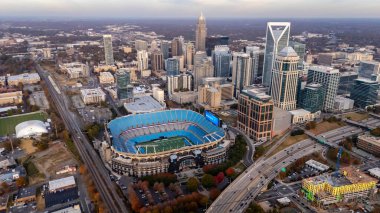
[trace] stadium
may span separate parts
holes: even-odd
[[[225,136],[224,130],[214,124],[200,114],[190,110],[179,110],[170,110],[141,114],[124,116],[110,121],[107,125],[106,135],[112,151],[112,169],[121,174],[135,176],[142,176],[154,174],[162,172],[176,172],[188,167],[199,167],[211,163],[219,163],[225,158],[227,149],[229,144],[224,140]]]

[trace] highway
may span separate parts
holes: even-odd
[[[36,63],[36,68],[40,76],[45,82],[54,103],[57,108],[60,115],[63,120],[67,130],[69,131],[81,157],[88,169],[94,182],[97,189],[100,194],[102,199],[106,206],[106,211],[114,213],[123,212],[128,212],[128,209],[124,202],[123,198],[118,195],[114,186],[114,184],[110,179],[107,171],[103,163],[94,150],[87,138],[82,132],[80,128],[70,113],[63,100],[62,95],[59,95],[51,83],[48,79],[49,74],[48,74]]]
[[[208,213],[233,212],[243,212],[263,188],[274,178],[275,178],[282,168],[287,166],[296,160],[302,157],[313,153],[314,152],[322,150],[322,146],[309,139],[307,139],[285,149],[282,151],[268,158],[260,160],[253,164],[224,190],[219,197],[215,200],[207,211]]]

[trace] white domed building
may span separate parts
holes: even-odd
[[[29,120],[31,121],[26,121],[19,124],[15,126],[16,136],[18,138],[26,138],[34,136],[40,136],[44,133],[48,133],[47,126],[45,123],[39,120]]]

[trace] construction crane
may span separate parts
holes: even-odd
[[[337,154],[336,169],[335,176],[338,176],[339,174],[340,164],[340,160],[343,152],[343,148],[340,146]]]

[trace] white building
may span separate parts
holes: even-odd
[[[316,169],[321,172],[324,172],[328,170],[329,168],[330,167],[326,165],[312,159],[311,159],[309,160],[305,163],[305,164],[310,167],[314,169]]]
[[[25,84],[33,84],[37,83],[41,80],[39,75],[37,74],[39,73],[24,73],[24,74],[9,76],[7,77],[7,81],[9,86],[16,86],[20,83]]]
[[[337,109],[335,110],[341,111],[353,109],[354,105],[354,100],[347,98],[346,98],[342,96],[336,96],[334,105],[334,109]]]
[[[296,110],[288,111],[291,113],[292,117],[292,123],[295,124],[301,123],[305,123],[309,121],[313,121],[318,114],[316,113],[314,113],[314,114],[306,110],[302,109],[298,109]]]
[[[39,120],[30,120],[18,124],[15,128],[17,138],[26,138],[34,136],[40,136],[44,133],[48,133],[48,131],[46,127],[45,123]]]
[[[49,48],[43,48],[43,57],[46,59],[50,59],[51,57],[51,49]]]
[[[138,70],[142,71],[143,70],[147,70],[148,68],[148,52],[146,50],[142,50],[137,52],[137,64]]]
[[[165,110],[166,106],[165,103],[160,103],[150,96],[143,96],[134,99],[134,102],[126,103],[124,103],[124,108],[129,112],[133,114],[137,114],[146,113],[152,112]]]
[[[115,80],[113,75],[109,72],[100,72],[99,79],[100,84],[111,84],[115,83]]]
[[[158,102],[163,103],[165,102],[164,97],[164,90],[161,89],[157,87],[155,87],[151,90],[153,90],[153,98],[155,98]]]
[[[82,99],[85,104],[88,104],[99,103],[103,101],[105,101],[105,97],[106,95],[100,87],[99,88],[91,89],[84,89],[80,90]]]
[[[192,89],[192,79],[191,75],[185,74],[181,74],[183,75],[167,76],[167,84],[169,97],[171,97],[172,94],[176,92],[183,91],[191,91]]]
[[[88,65],[82,63],[76,62],[72,62],[74,63],[67,63],[60,65],[59,66],[61,70],[67,74],[70,79],[73,79],[83,77],[87,77],[89,74],[89,69]]]
[[[48,186],[49,192],[54,192],[67,189],[70,188],[72,188],[76,186],[76,182],[75,181],[74,176],[71,176],[67,177],[50,181],[49,180]]]

